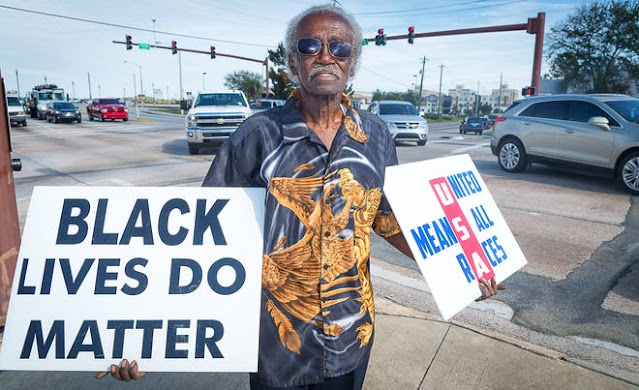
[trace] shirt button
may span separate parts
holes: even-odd
[[[327,270],[329,268],[327,264],[324,264],[323,266],[324,270]]]
[[[325,237],[330,237],[331,233],[330,235],[330,232],[326,231],[328,232],[325,232],[324,236],[325,234]]]

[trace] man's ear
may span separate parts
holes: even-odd
[[[291,56],[289,56],[288,59],[288,64],[292,74],[296,76],[298,75],[298,71]]]

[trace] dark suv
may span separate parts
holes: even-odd
[[[602,94],[600,95],[552,95],[527,98],[516,102],[502,115],[496,119],[491,141],[492,152],[498,157],[498,163],[503,170],[510,172],[519,172],[525,170],[530,163],[556,164],[576,166],[586,171],[600,170],[618,177],[628,190],[635,194],[639,194],[639,99],[624,95]]]

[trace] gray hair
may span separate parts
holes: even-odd
[[[352,35],[353,42],[351,42],[353,47],[349,69],[349,75],[346,76],[350,78],[350,73],[354,74],[357,69],[361,55],[362,42],[363,38],[361,28],[352,15],[341,8],[333,5],[328,4],[326,5],[314,6],[304,11],[293,18],[289,23],[285,37],[286,63],[290,80],[299,85],[299,78],[291,73],[289,62],[289,58],[297,68],[299,63],[299,59],[297,51],[297,37],[302,20],[312,15],[334,15],[344,20],[348,26]]]

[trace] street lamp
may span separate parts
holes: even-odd
[[[202,91],[205,91],[206,90],[205,85],[205,77],[207,74],[208,73],[204,72],[202,74]]]
[[[130,61],[124,60],[124,63],[127,63],[138,66],[139,67],[140,77],[140,92],[143,96],[144,95],[143,84],[142,73],[142,69],[141,65],[138,64]]]

